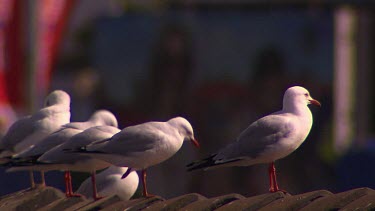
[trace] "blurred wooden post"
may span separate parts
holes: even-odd
[[[333,87],[334,95],[334,120],[333,125],[334,145],[334,149],[337,154],[341,154],[347,151],[351,145],[354,137],[355,126],[355,112],[356,76],[356,58],[357,48],[355,40],[356,39],[357,19],[357,15],[355,10],[349,7],[344,6],[342,7],[338,7],[334,13],[334,89]]]
[[[37,83],[36,79],[33,77],[35,70],[35,63],[37,43],[33,41],[36,40],[36,17],[35,2],[28,0],[25,9],[26,11],[24,16],[25,20],[27,39],[26,43],[27,67],[26,76],[27,80],[26,83],[27,83],[25,92],[27,93],[26,95],[27,109],[26,113],[36,112],[34,111],[37,109],[35,99],[35,83]]]

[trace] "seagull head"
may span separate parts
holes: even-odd
[[[107,110],[102,109],[97,111],[90,117],[90,121],[95,122],[99,122],[101,126],[102,125],[109,126],[118,127],[118,122],[114,114]]]
[[[199,142],[195,139],[193,129],[190,123],[184,118],[180,117],[176,117],[168,121],[168,123],[176,127],[179,133],[184,139],[184,141],[191,141],[195,147],[199,148],[200,146]]]
[[[294,108],[303,105],[301,106],[306,106],[310,104],[321,106],[320,102],[316,100],[311,97],[309,91],[304,88],[300,86],[294,86],[287,89],[284,95],[283,104],[283,109],[293,109],[294,111]]]
[[[70,105],[70,96],[64,91],[60,90],[56,90],[52,92],[46,97],[45,104],[44,102],[45,107],[48,107],[53,105],[60,104],[65,105],[69,107]]]

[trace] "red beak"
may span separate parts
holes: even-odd
[[[317,106],[321,107],[321,103],[318,101],[314,99],[309,100],[310,103]]]
[[[192,139],[191,142],[193,143],[196,148],[200,148],[200,144],[199,143],[196,139]]]

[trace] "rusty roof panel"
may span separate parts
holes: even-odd
[[[319,191],[315,191],[297,195],[293,196],[288,196],[279,200],[277,200],[273,202],[269,205],[259,210],[273,210],[277,209],[294,210],[299,210],[316,200],[332,195],[332,193],[324,190],[317,190]]]
[[[359,189],[355,189],[325,197],[319,200],[314,201],[305,207],[304,206],[304,210],[325,210],[323,209],[337,210],[342,208],[346,206],[364,196],[375,193],[373,192],[375,191],[369,188],[357,188]]]
[[[241,200],[234,201],[227,204],[219,208],[218,211],[243,210],[243,209],[248,210],[257,210],[273,202],[281,199],[289,195],[290,194],[285,194],[282,192],[277,192],[275,193],[269,193],[251,197]]]
[[[155,204],[151,206],[144,210],[157,210],[168,211],[180,209],[194,202],[207,199],[207,198],[199,194],[195,193],[190,193],[192,194],[188,194],[177,197]]]
[[[154,210],[170,211],[179,210],[215,210],[220,211],[243,210],[261,210],[265,211],[272,210],[302,210],[306,211],[313,210],[375,210],[375,190],[368,188],[359,188],[335,194],[325,190],[321,190],[309,192],[293,196],[289,194],[281,192],[263,194],[258,196],[246,197],[235,193],[211,198],[207,198],[197,193],[191,193],[166,200],[158,196],[147,198],[138,198],[127,201],[123,201],[116,196],[109,196],[97,201],[88,200],[84,198],[65,198],[65,196],[61,191],[51,187],[41,188],[40,187],[32,190],[28,189],[4,196],[0,198],[0,210],[38,210],[42,211],[53,210],[76,210],[80,211],[97,210],[130,210],[128,211],[143,210],[147,211]]]
[[[212,198],[204,200],[201,200],[194,202],[183,208],[181,210],[187,211],[192,210],[190,211],[203,210],[214,210],[220,207],[233,201],[238,200],[245,199],[245,197],[241,195],[237,194],[227,194],[229,195],[225,195]]]

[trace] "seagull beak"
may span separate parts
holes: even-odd
[[[321,103],[320,102],[316,100],[311,98],[310,100],[309,98],[309,103],[317,106],[321,107]]]
[[[198,141],[194,138],[192,139],[191,140],[191,141],[196,148],[200,148],[200,145]]]

